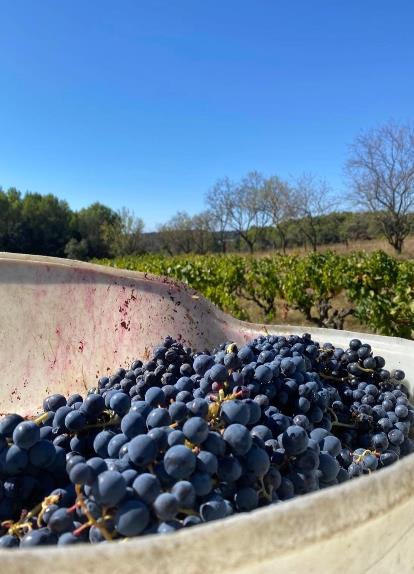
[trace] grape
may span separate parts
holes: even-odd
[[[405,439],[403,432],[397,428],[393,428],[388,434],[388,438],[390,443],[393,445],[399,446],[400,445],[404,442],[404,437]]]
[[[336,458],[326,451],[321,451],[319,458],[319,469],[322,478],[324,482],[329,482],[335,479],[339,471],[340,467],[338,462]]]
[[[306,432],[303,428],[296,425],[293,425],[288,427],[281,437],[281,444],[285,450],[288,456],[293,456],[298,455],[305,451],[307,447],[309,439]]]
[[[250,487],[243,487],[238,490],[234,496],[234,500],[236,508],[239,512],[243,512],[250,511],[257,508],[259,500],[258,494],[256,490]]]
[[[151,387],[146,391],[145,396],[145,402],[149,404],[150,406],[155,407],[161,405],[163,405],[165,401],[165,395],[161,389],[157,387]]]
[[[58,546],[63,545],[69,545],[76,544],[82,542],[82,538],[74,535],[72,532],[63,532],[59,537],[57,542]]]
[[[175,520],[170,520],[168,521],[164,521],[159,523],[159,525],[157,529],[157,533],[160,534],[167,534],[173,532],[182,528],[182,524],[179,521]]]
[[[133,485],[134,480],[136,479],[138,475],[138,471],[135,471],[137,470],[130,468],[125,469],[127,470],[122,471],[122,473],[121,473],[125,480],[128,487]]]
[[[219,383],[224,383],[226,380],[228,376],[228,372],[225,366],[220,364],[214,364],[209,370],[209,378],[213,381]]]
[[[186,439],[184,433],[180,430],[173,430],[172,432],[168,434],[168,436],[167,441],[169,446],[173,446],[179,444],[185,445],[184,444]]]
[[[161,486],[159,481],[157,477],[152,474],[148,473],[144,473],[138,476],[137,476],[133,483],[133,488],[138,495],[144,502],[148,504],[152,504],[157,497],[161,492]]]
[[[79,462],[72,467],[69,473],[69,477],[70,481],[74,484],[92,484],[95,478],[95,474],[91,466],[84,462]]]
[[[190,449],[183,445],[177,445],[170,448],[166,453],[164,459],[164,468],[168,475],[175,479],[179,480],[188,478],[194,471],[196,466],[196,457]]]
[[[251,436],[254,437],[259,437],[262,441],[267,442],[265,441],[270,440],[274,437],[270,429],[265,425],[257,425],[251,429]]]
[[[213,486],[213,482],[211,476],[207,472],[197,471],[191,476],[190,481],[195,491],[197,496],[202,497],[208,495],[211,491]]]
[[[166,521],[174,519],[178,511],[178,502],[174,495],[170,493],[165,492],[160,494],[155,500],[153,504],[153,508],[156,515],[161,521]]]
[[[133,361],[130,371],[122,368],[98,380],[98,387],[91,390],[83,400],[81,395],[52,395],[44,400],[44,413],[34,422],[12,414],[0,419],[0,522],[28,520],[32,530],[15,530],[20,535],[0,534],[0,547],[75,544],[84,541],[97,544],[109,539],[169,532],[282,501],[355,478],[391,464],[414,451],[414,442],[411,438],[414,414],[402,371],[386,371],[384,359],[373,354],[371,347],[356,339],[343,349],[313,341],[309,334],[285,336],[270,335],[258,337],[240,349],[230,341],[211,351],[199,354],[167,336],[145,362]],[[27,517],[30,508],[39,509]]]
[[[138,500],[128,500],[119,506],[114,518],[115,527],[118,533],[124,536],[135,536],[140,534],[147,526],[150,520],[150,515],[147,506],[142,502]]]
[[[235,399],[237,400],[229,400],[224,402],[222,406],[220,415],[224,422],[228,424],[238,423],[245,426],[248,422],[250,417],[250,412],[248,407],[244,401]]]
[[[186,409],[194,416],[200,417],[204,419],[208,416],[209,404],[205,399],[201,398],[196,398],[191,402],[186,405]]]
[[[19,474],[25,469],[28,464],[29,460],[27,451],[20,448],[13,443],[8,450],[5,450],[0,453],[0,467],[3,471],[5,475],[13,476],[14,475]]]
[[[392,376],[395,380],[399,381],[403,381],[405,379],[405,375],[404,371],[396,369],[396,370],[393,371]]]
[[[0,421],[0,436],[6,438],[11,438],[14,430],[19,423],[23,422],[24,418],[17,414],[10,414],[3,417]]]
[[[161,408],[156,408],[150,412],[146,420],[146,424],[149,430],[157,427],[168,426],[172,421],[169,413],[167,409]]]
[[[242,467],[240,463],[236,457],[232,455],[228,455],[218,459],[218,476],[221,481],[231,483],[237,481],[241,476],[243,471]]]
[[[254,374],[254,378],[258,383],[263,384],[268,383],[272,380],[273,376],[273,371],[266,365],[260,365],[255,369]]]
[[[114,411],[117,414],[121,416],[125,415],[128,412],[131,405],[131,400],[129,396],[122,392],[118,392],[113,395],[110,400],[110,409]]]
[[[65,427],[70,431],[78,431],[85,427],[87,421],[85,415],[80,410],[76,410],[68,413],[65,418],[64,423]]]
[[[327,435],[321,442],[320,449],[328,452],[334,457],[338,456],[341,450],[341,444],[340,440],[336,437],[332,435]]]
[[[230,424],[224,431],[223,437],[225,441],[236,454],[243,455],[247,453],[250,448],[252,444],[252,437],[248,429],[244,425],[237,423],[233,424]]]
[[[115,435],[114,431],[103,430],[97,434],[94,440],[93,444],[93,448],[95,452],[99,457],[104,458],[108,457],[108,447],[111,440]]]
[[[73,519],[71,515],[66,508],[57,508],[50,517],[48,521],[48,526],[51,531],[58,534],[69,531],[73,529]]]
[[[147,435],[139,435],[130,441],[128,450],[129,456],[132,462],[138,466],[146,466],[154,461],[156,457],[157,453],[157,449],[155,441]]]
[[[245,460],[245,466],[246,470],[256,477],[261,477],[265,475],[268,471],[270,466],[270,460],[268,455],[265,450],[254,444],[253,443],[246,455]]]
[[[93,457],[89,459],[85,462],[92,468],[96,475],[100,474],[106,470],[108,470],[105,460],[99,457]]]
[[[175,401],[170,405],[169,409],[169,413],[172,421],[174,422],[178,422],[182,421],[187,417],[188,413],[188,411],[186,403],[179,401]]]
[[[40,430],[38,426],[34,422],[30,421],[24,421],[17,425],[13,432],[13,441],[16,446],[22,449],[27,450],[31,448],[34,444],[40,440]]]
[[[107,453],[109,457],[114,458],[119,456],[120,449],[127,443],[129,442],[129,438],[123,433],[118,433],[111,437],[107,445]],[[131,428],[129,427],[126,429],[124,424],[124,429],[121,425],[121,430],[127,430]],[[130,416],[126,415],[123,420],[128,416]],[[137,414],[135,413],[129,413],[132,414]],[[141,420],[143,420],[141,416]]]
[[[210,369],[214,364],[214,358],[209,355],[202,354],[202,355],[197,356],[194,360],[193,367],[195,372],[200,375],[203,376],[209,368]]]
[[[6,534],[0,537],[0,548],[9,548],[18,547],[20,544],[19,539],[12,535]]]
[[[306,451],[302,453],[295,458],[294,464],[297,469],[302,472],[308,472],[317,469],[320,463],[320,459],[319,457],[320,453],[308,447]]]
[[[67,406],[60,406],[56,411],[53,420],[52,425],[54,429],[59,430],[63,430],[66,428],[65,425],[65,420],[67,415],[72,412],[72,408]]]
[[[92,492],[95,499],[98,504],[108,506],[116,506],[126,494],[126,483],[124,477],[119,472],[108,470],[101,473],[92,485]]]
[[[54,394],[44,399],[43,404],[43,409],[45,412],[50,411],[55,412],[61,407],[66,406],[67,402],[66,399],[63,395],[59,394]]]
[[[200,506],[199,511],[201,519],[205,522],[216,520],[223,518],[227,515],[227,507],[226,502],[221,496],[217,495],[212,495]]]
[[[226,448],[226,444],[222,437],[219,433],[213,431],[209,431],[207,437],[203,443],[202,447],[206,449],[217,456],[224,456]]]
[[[23,548],[34,546],[40,546],[56,544],[57,542],[57,538],[48,527],[40,528],[36,530],[32,530],[23,536],[20,543],[20,547]]]
[[[83,399],[81,395],[76,393],[68,397],[66,404],[71,407],[72,406],[76,403],[82,403],[83,401]]]
[[[175,483],[171,491],[177,500],[178,504],[180,508],[189,509],[193,508],[196,500],[196,492],[194,487],[191,482],[182,480]]]
[[[141,401],[136,401],[132,403],[130,410],[130,414],[132,412],[136,412],[140,414],[144,419],[146,419],[149,413],[152,409],[152,408],[149,404],[144,401],[139,400]]]
[[[237,355],[238,357],[242,362],[242,363],[247,364],[253,361],[255,356],[251,347],[247,345],[246,345],[239,350]]]
[[[201,523],[202,522],[201,518],[195,515],[191,515],[185,517],[182,523],[184,527],[186,527],[196,525]],[[200,507],[200,514],[201,512],[201,508],[203,507]]]
[[[43,468],[50,466],[54,462],[56,455],[56,450],[53,444],[49,441],[45,439],[40,440],[31,447],[28,453],[29,455],[29,461],[32,465],[36,467]]]
[[[202,472],[206,472],[211,475],[216,475],[218,468],[218,462],[217,457],[213,453],[206,450],[201,450],[197,456],[197,464],[196,468]]]
[[[121,423],[121,431],[129,440],[140,434],[145,433],[146,429],[146,419],[140,413],[135,411],[131,411],[122,418]]]
[[[180,377],[175,384],[175,387],[178,392],[182,391],[186,391],[190,392],[194,390],[193,389],[194,384],[190,377],[183,376],[185,377]]]
[[[183,426],[182,430],[185,436],[192,444],[199,445],[206,439],[209,433],[209,429],[208,425],[206,421],[200,417],[194,416],[186,421]]]
[[[82,412],[91,417],[98,417],[103,411],[105,407],[105,402],[102,396],[98,394],[89,394],[85,399],[82,404],[81,408]]]

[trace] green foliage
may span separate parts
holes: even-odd
[[[358,253],[352,255],[347,261],[348,268],[345,277],[345,287],[350,300],[354,302],[356,307],[355,313],[359,320],[381,334],[412,338],[414,328],[414,263],[410,261],[400,261],[381,251],[372,254]]]
[[[141,252],[143,221],[126,209],[116,212],[104,205],[95,203],[77,212],[72,212],[67,203],[50,194],[27,193],[23,195],[14,188],[4,191],[0,188],[0,250],[63,257],[86,260],[95,257],[111,257],[124,254]]]
[[[5,192],[0,189],[0,249],[15,252],[31,253],[35,254],[63,256],[65,246],[70,237],[70,226],[72,213],[67,203],[50,194],[42,195],[35,193],[28,193],[23,197],[16,189],[12,188]]]
[[[254,302],[263,310],[266,320],[271,321],[276,317],[276,298],[281,294],[281,283],[282,273],[280,273],[280,263],[284,258],[275,257],[252,258],[246,260],[245,271],[242,278],[242,286],[241,293],[244,298]]]
[[[85,239],[78,240],[72,237],[68,242],[65,247],[65,254],[67,258],[77,260],[88,260],[88,250],[89,252],[87,240]]]
[[[120,219],[118,214],[108,207],[97,202],[81,210],[76,214],[74,226],[80,237],[86,240],[88,247],[88,255],[98,257],[108,257],[114,254],[111,250],[110,231],[112,228],[120,225]]]
[[[262,310],[267,321],[273,321],[277,315],[277,304],[281,302],[301,312],[306,320],[323,327],[343,328],[345,318],[353,313],[365,327],[382,334],[412,338],[414,334],[414,262],[398,260],[380,251],[371,254],[355,253],[349,256],[341,256],[331,252],[323,253],[312,253],[304,257],[280,255],[260,258],[234,255],[182,256],[173,257],[153,255],[97,261],[112,266],[173,277],[189,285],[200,292],[223,310],[243,319],[249,318],[245,302],[253,302]],[[337,304],[338,297],[346,304],[342,307]]]

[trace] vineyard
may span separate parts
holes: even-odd
[[[234,255],[174,256],[149,255],[97,260],[99,263],[121,268],[173,277],[193,287],[223,310],[241,319],[268,323],[286,321],[292,311],[301,323],[324,327],[343,329],[351,319],[364,329],[386,335],[414,338],[414,261],[399,260],[381,251],[372,253],[358,252],[345,256],[330,252],[309,254],[305,256],[283,255],[256,257]]]

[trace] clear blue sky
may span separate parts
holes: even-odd
[[[350,143],[357,132],[393,118],[404,122],[414,117],[414,2],[410,0],[60,0],[0,0],[0,186],[56,194],[76,209],[98,200],[116,209],[127,205],[145,220],[148,231],[181,209],[194,213],[202,209],[204,194],[218,178],[227,175],[236,179],[252,169],[287,177],[308,170],[326,178],[337,192],[343,188],[342,166]]]

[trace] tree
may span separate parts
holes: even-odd
[[[119,226],[121,221],[120,215],[108,207],[97,202],[86,208],[81,209],[76,215],[73,225],[76,231],[75,234],[77,240],[86,239],[88,246],[88,258],[103,258],[112,256],[111,243],[110,245],[111,238],[108,233],[108,227],[113,226]]]
[[[12,252],[20,252],[22,243],[22,200],[20,192],[14,188],[9,188],[6,193],[0,188],[0,250]]]
[[[60,200],[52,194],[44,195],[37,193],[26,193],[22,200],[20,213],[21,221],[20,233],[20,252],[30,253],[44,255],[63,256],[65,246],[70,237],[70,222],[72,213],[66,201]]]
[[[268,216],[270,221],[277,231],[280,238],[281,246],[284,253],[286,252],[287,242],[287,231],[286,222],[298,215],[299,209],[297,194],[295,190],[286,182],[276,176],[272,176],[265,181],[264,196],[264,209]]]
[[[234,230],[252,254],[262,231],[269,222],[269,216],[265,208],[265,179],[258,171],[248,173],[239,183],[232,182],[228,177],[218,181],[207,196],[207,202],[217,221],[221,222],[222,234],[228,229]]]
[[[200,254],[204,254],[213,248],[212,234],[214,226],[212,214],[208,209],[202,212],[191,217],[192,239],[194,243],[195,251]]]
[[[399,125],[393,122],[387,124],[358,135],[351,147],[350,156],[346,163],[345,169],[351,183],[353,191],[351,198],[359,207],[363,206],[375,213],[387,240],[397,253],[401,253],[404,241],[411,229],[410,213],[413,209],[414,203],[414,130],[412,125]]]
[[[224,254],[227,250],[227,241],[229,222],[229,212],[232,195],[235,193],[235,185],[227,176],[217,181],[215,185],[210,189],[206,196],[206,201],[211,217],[212,225],[214,232],[214,236],[220,247],[220,251]]]
[[[88,260],[88,242],[84,239],[78,240],[72,237],[67,243],[64,250],[66,257],[70,259],[79,260]]]
[[[110,249],[111,255],[116,256],[130,255],[139,253],[142,249],[142,234],[144,226],[144,221],[140,218],[135,216],[134,213],[124,206],[117,214],[119,216],[113,222],[105,221],[102,227],[103,236]]]
[[[306,241],[310,243],[313,251],[317,251],[317,247],[320,242],[321,223],[320,218],[334,208],[334,203],[330,195],[331,191],[327,183],[323,180],[318,180],[314,174],[305,173],[296,180],[295,185],[296,200],[298,206],[299,224]]]
[[[158,227],[158,231],[162,246],[170,255],[181,253],[190,254],[194,249],[192,238],[192,227],[191,218],[187,212],[179,211],[168,221]]]

